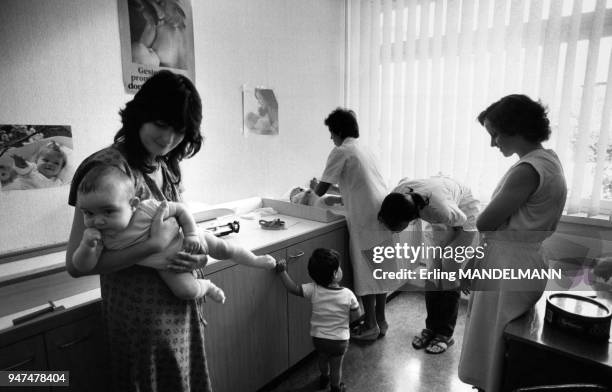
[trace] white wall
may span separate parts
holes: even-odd
[[[202,97],[204,108],[203,132],[207,140],[200,154],[182,164],[188,199],[209,204],[253,196],[278,196],[294,184],[305,183],[311,176],[320,175],[332,144],[323,122],[324,117],[343,101],[344,27],[344,2],[339,0],[193,0],[196,83]],[[110,143],[120,125],[117,112],[131,96],[123,90],[116,0],[3,0],[0,15],[0,124],[63,124],[72,126],[76,159],[80,161],[89,154]],[[72,218],[72,209],[66,205],[68,188],[0,193],[0,253],[66,241]],[[241,87],[243,83],[274,88],[279,104],[280,136],[253,136],[245,138],[241,135]]]

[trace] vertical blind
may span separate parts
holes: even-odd
[[[439,174],[449,175],[468,184],[479,198],[486,202],[500,177],[517,158],[503,158],[497,149],[491,149],[488,135],[476,120],[477,115],[491,103],[508,94],[525,94],[549,107],[552,135],[545,147],[554,149],[562,159],[569,189],[567,213],[585,213],[590,216],[609,214],[612,206],[612,146],[610,139],[612,104],[612,60],[612,0],[347,0],[347,106],[357,112],[363,139],[378,155],[384,172],[393,186],[402,177],[421,178]]]

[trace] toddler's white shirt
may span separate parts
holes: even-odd
[[[337,288],[328,288],[312,283],[302,284],[302,290],[305,298],[309,299],[312,304],[311,326],[310,333],[313,337],[335,340],[348,340],[350,337],[349,327],[350,315],[350,311],[360,308],[357,299],[353,292],[349,289],[341,287]]]

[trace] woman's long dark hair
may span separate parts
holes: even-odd
[[[159,121],[169,124],[178,132],[184,134],[183,141],[163,157],[158,157],[157,160],[165,162],[172,176],[172,182],[176,184],[180,183],[181,175],[179,164],[181,160],[191,157],[200,150],[203,140],[200,130],[202,118],[202,104],[199,94],[191,81],[186,77],[163,69],[146,81],[130,102],[119,112],[123,125],[114,138],[115,145],[123,150],[129,165],[145,173],[152,173],[158,167],[148,159],[148,154],[140,138],[140,129],[144,123]]]

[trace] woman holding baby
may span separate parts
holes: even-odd
[[[168,203],[162,203],[153,219],[147,239],[120,250],[102,250],[95,266],[88,274],[100,274],[103,319],[110,358],[108,362],[111,372],[109,391],[211,391],[204,341],[205,322],[199,301],[176,298],[156,269],[136,265],[140,261],[167,248],[176,235],[172,220],[163,220]],[[102,165],[113,165],[124,171],[134,185],[134,195],[141,200],[154,199],[158,201],[181,202],[181,160],[194,156],[200,149],[203,138],[200,132],[202,109],[200,97],[193,83],[187,77],[163,70],[147,80],[131,101],[120,111],[122,126],[115,136],[113,144],[93,154],[84,160],[75,173],[70,191],[69,204],[75,206],[80,183],[91,170]],[[193,254],[181,251],[169,257],[168,271],[195,273],[201,279],[207,260],[206,254]],[[72,276],[84,275],[73,264],[73,254],[81,242],[85,230],[84,213],[76,207],[66,254],[66,268]],[[117,212],[108,208],[109,217]],[[259,267],[274,268],[273,263]]]

